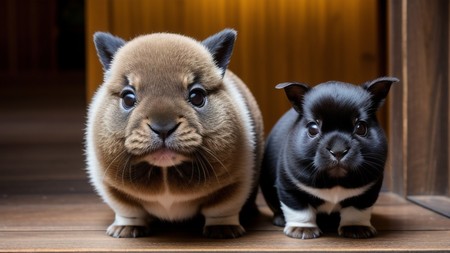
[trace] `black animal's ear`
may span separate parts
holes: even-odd
[[[299,114],[302,114],[302,107],[304,95],[310,90],[309,86],[305,84],[294,82],[287,82],[285,83],[281,83],[276,86],[277,89],[284,89],[285,93],[293,107]]]
[[[224,29],[224,30],[207,38],[202,43],[209,51],[211,53],[216,64],[222,71],[222,76],[224,75],[228,65],[229,64],[237,34],[236,30],[230,29]]]
[[[112,35],[108,33],[102,32],[96,32],[94,35],[94,42],[100,62],[102,63],[104,71],[105,71],[109,70],[113,57],[119,48],[123,46],[126,42],[122,39],[118,37]]]
[[[381,77],[374,80],[367,82],[363,84],[363,88],[370,92],[372,95],[372,110],[375,111],[382,105],[386,98],[389,92],[390,88],[392,84],[399,81],[400,80],[394,77]]]

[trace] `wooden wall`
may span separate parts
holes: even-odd
[[[447,203],[447,213],[450,209],[450,162],[449,155],[450,135],[449,131],[450,123],[450,108],[449,104],[450,90],[449,68],[450,64],[449,36],[450,22],[449,17],[450,5],[448,0],[437,0],[433,1],[419,0],[394,0],[389,2],[389,28],[390,32],[389,47],[389,72],[401,78],[401,87],[393,89],[390,109],[391,154],[393,170],[391,188],[396,192],[404,196],[417,195],[425,195],[446,196],[446,200],[440,199],[440,203]]]
[[[78,81],[80,90],[84,90],[85,55],[84,20],[84,1],[72,0],[19,0],[0,0],[0,53],[0,83],[24,89],[23,84],[27,83],[31,88],[39,80],[46,83],[57,83],[66,76],[74,77],[78,80],[82,80],[81,85]]]
[[[384,27],[380,27],[380,13],[384,11],[379,9],[379,0],[275,0],[99,0],[86,2],[88,56],[87,67],[88,99],[92,96],[93,92],[102,81],[101,66],[96,57],[91,35],[96,31],[108,31],[128,40],[140,34],[156,32],[170,32],[186,34],[200,40],[227,27],[235,28],[239,34],[229,68],[241,77],[248,85],[257,99],[264,116],[267,133],[275,122],[289,107],[283,91],[275,90],[274,86],[280,82],[297,81],[308,83],[312,85],[329,80],[338,80],[356,83],[360,83],[384,74],[384,44],[383,39]]]
[[[38,1],[26,0],[19,1],[9,0],[2,0],[0,3],[0,27],[2,31],[0,34],[0,76],[13,76],[24,73],[47,71],[57,71],[57,24],[56,5],[55,0]]]

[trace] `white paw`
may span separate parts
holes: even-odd
[[[288,236],[293,238],[304,239],[312,239],[320,237],[321,233],[320,229],[317,227],[302,227],[286,226],[284,230],[284,233]]]

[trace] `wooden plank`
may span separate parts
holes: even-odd
[[[392,171],[387,183],[392,186],[392,190],[403,195],[448,195],[449,177],[444,175],[449,175],[449,109],[449,19],[448,14],[449,2],[445,0],[439,1],[427,1],[423,0],[401,1],[394,0],[388,2],[390,14],[389,49],[389,56],[390,73],[401,78],[401,89],[393,89],[390,110],[390,132],[392,132],[390,143],[391,150],[389,154]]]
[[[94,194],[45,194],[25,195],[9,194],[0,196],[0,231],[60,231],[104,230],[113,221],[114,215],[111,209]],[[395,195],[383,193],[375,206],[372,221],[374,226],[381,231],[445,231],[450,229],[450,220],[433,212],[407,202]],[[271,224],[271,212],[259,196],[257,201],[262,214],[247,224],[248,231],[281,231],[282,229]],[[201,228],[201,222],[193,224],[194,229]],[[175,225],[171,229],[175,231],[184,227]],[[188,228],[192,224],[187,224]],[[158,225],[158,230],[162,228]]]
[[[105,235],[103,231],[38,231],[34,232],[0,232],[0,252],[52,252],[56,251],[75,252],[85,252],[89,251],[104,252],[115,252],[180,251],[186,252],[193,251],[216,251],[220,252],[231,251],[250,251],[254,252],[267,251],[273,252],[280,251],[315,252],[319,251],[334,252],[344,251],[349,252],[386,252],[405,251],[424,252],[436,251],[447,252],[450,248],[450,231],[436,231],[427,233],[411,231],[400,233],[396,231],[382,232],[375,238],[364,240],[358,240],[342,238],[332,235],[324,236],[317,239],[305,240],[293,239],[284,235],[279,231],[251,231],[241,238],[226,240],[219,240],[203,238],[199,231],[195,234],[184,231],[169,231],[158,233],[146,238],[130,239],[116,239]]]
[[[0,199],[0,231],[69,231],[73,230],[77,231],[90,230],[105,230],[107,226],[114,218],[113,212],[102,202],[100,198],[93,194],[73,194],[57,195],[43,194],[41,195],[3,195]]]
[[[409,195],[426,195],[443,194],[448,187],[448,178],[440,175],[447,175],[449,170],[448,163],[449,148],[447,135],[449,130],[447,116],[449,110],[447,92],[449,83],[448,58],[449,43],[448,38],[449,29],[448,24],[448,8],[449,2],[445,0],[430,1],[418,0],[407,1],[405,12],[407,12],[407,35],[406,44],[407,61],[403,65],[407,70],[407,105],[407,113],[406,117],[408,130],[407,135],[408,169],[407,190]]]
[[[390,134],[388,139],[389,143],[389,151],[388,160],[386,168],[385,181],[386,188],[402,196],[406,196],[406,169],[407,167],[406,152],[403,147],[405,141],[404,132],[406,120],[401,120],[404,118],[403,107],[403,98],[404,94],[407,89],[407,82],[403,79],[402,58],[402,43],[403,39],[402,28],[402,0],[387,1],[388,7],[388,75],[398,77],[400,80],[399,84],[392,87],[389,96],[388,110],[389,112],[388,119],[389,126],[388,130]]]

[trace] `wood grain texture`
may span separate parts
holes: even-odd
[[[401,77],[402,90],[394,90],[390,110],[392,114],[390,122],[390,131],[393,137],[391,141],[391,161],[393,184],[392,189],[399,194],[408,195],[444,195],[449,196],[449,100],[449,16],[449,1],[402,0],[389,2],[390,8],[390,73]],[[398,124],[401,117],[402,123]]]
[[[390,190],[405,197],[406,189],[407,172],[406,150],[402,149],[406,141],[403,137],[404,122],[403,109],[403,94],[406,87],[406,81],[403,77],[402,58],[402,44],[403,40],[402,33],[402,0],[393,0],[388,2],[388,61],[389,75],[395,76],[400,79],[399,85],[391,89],[389,96],[388,110],[389,112],[388,117],[389,126],[388,130],[390,134],[388,139],[389,143],[389,149],[387,166],[387,171],[384,182]]]
[[[0,75],[17,75],[21,73],[27,73],[39,71],[57,71],[57,33],[56,23],[57,17],[55,0],[49,0],[38,2],[30,0],[17,1],[11,0],[4,0],[0,2],[1,15],[0,20],[0,26],[3,32],[0,35]]]
[[[311,240],[302,240],[292,239],[283,235],[282,228],[271,225],[271,213],[259,195],[258,203],[262,213],[247,225],[247,234],[241,238],[230,240],[216,240],[204,238],[201,234],[202,223],[176,224],[162,224],[156,226],[152,235],[146,238],[130,239],[115,239],[105,235],[105,230],[114,217],[113,212],[93,194],[58,194],[48,195],[32,194],[3,196],[0,200],[0,252],[34,251],[39,252],[58,251],[129,251],[134,252],[157,251],[297,251],[352,251],[356,252],[367,251],[375,252],[380,251],[444,251],[450,249],[449,235],[450,220],[420,207],[416,206],[393,194],[383,193],[375,207],[372,220],[380,235],[372,239],[364,240],[356,240],[341,238],[334,232],[326,232],[322,238]]]
[[[447,187],[448,178],[441,176],[449,172],[448,160],[449,150],[448,137],[449,128],[447,124],[449,107],[447,94],[449,86],[448,69],[448,51],[449,47],[448,34],[449,29],[448,20],[448,8],[449,2],[445,0],[433,1],[414,0],[407,2],[407,8],[408,22],[407,26],[408,82],[407,118],[408,122],[408,172],[408,193],[412,195],[426,194],[444,194]]]
[[[42,231],[38,232],[0,232],[0,252],[126,252],[198,252],[202,251],[213,252],[280,252],[284,251],[297,252],[448,252],[450,245],[447,241],[450,236],[450,231],[438,231],[425,233],[412,231],[400,233],[395,231],[381,232],[378,237],[366,240],[356,240],[346,239],[329,236],[311,240],[296,240],[283,235],[280,231],[254,231],[247,233],[244,237],[231,240],[211,240],[180,231],[162,233],[153,237],[133,239],[117,239],[106,236],[103,231]]]

